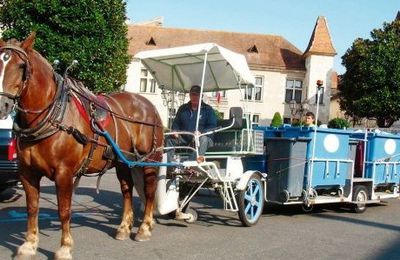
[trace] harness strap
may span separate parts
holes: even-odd
[[[67,105],[68,97],[68,90],[64,83],[62,77],[55,73],[55,77],[57,84],[57,91],[55,95],[54,100],[49,108],[49,110],[46,115],[36,126],[29,128],[23,128],[18,124],[18,120],[14,120],[13,129],[16,133],[23,141],[30,142],[34,142],[48,137],[56,133],[59,129],[57,126],[61,124],[63,120]]]
[[[90,164],[93,160],[93,156],[94,152],[97,147],[97,142],[99,138],[99,135],[96,133],[94,133],[94,142],[91,142],[91,144],[89,152],[87,157],[84,161],[80,168],[75,174],[78,178],[86,174]]]
[[[98,140],[100,136],[96,133],[94,133],[94,137],[91,141],[91,145],[88,156],[86,158],[79,169],[75,174],[74,189],[78,187],[80,180],[82,176],[89,177],[98,177],[96,184],[96,193],[99,194],[99,189],[101,178],[106,172],[110,167],[112,163],[112,159],[108,159],[105,165],[100,172],[96,175],[88,175],[87,172],[91,162],[93,161],[93,156],[94,152],[99,144]]]

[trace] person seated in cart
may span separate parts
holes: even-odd
[[[195,132],[196,128],[197,112],[200,99],[201,88],[197,84],[191,87],[189,94],[190,101],[180,106],[171,127],[171,131],[182,131]],[[201,107],[200,118],[198,128],[198,130],[201,134],[217,127],[217,119],[213,108],[209,105],[201,101]],[[166,147],[183,146],[190,146],[194,141],[193,136],[189,135],[183,135],[176,134],[167,136],[166,141]],[[199,156],[203,156],[209,147],[213,146],[213,135],[204,135],[199,138]],[[170,161],[175,153],[173,149],[168,152],[168,160]]]
[[[314,114],[310,111],[306,113],[305,116],[305,126],[309,126],[310,127],[315,126],[315,118]]]

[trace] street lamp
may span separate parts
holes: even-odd
[[[308,100],[304,100],[300,105],[299,111],[300,115],[300,119],[301,121],[305,113],[306,115],[307,111],[309,111],[310,107],[310,106],[308,102]]]
[[[179,105],[182,105],[184,103],[185,97],[186,96],[184,92],[177,92],[178,97]]]
[[[166,91],[165,86],[160,86],[161,91],[161,95],[163,102],[164,106],[166,106],[168,110],[168,118],[169,118],[168,122],[168,126],[170,127],[175,116],[176,110],[176,108],[183,104],[186,96],[185,92],[181,92],[172,90],[167,90]]]

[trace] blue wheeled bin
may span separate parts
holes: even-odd
[[[323,128],[305,127],[282,127],[277,130],[281,138],[272,139],[267,140],[268,176],[268,193],[272,193],[269,199],[284,202],[300,196],[302,191],[308,188],[312,188],[316,190],[337,189],[343,188],[346,184],[353,161],[349,152],[350,148],[350,135],[354,132],[344,130]]]
[[[309,134],[313,139],[308,148],[307,153],[308,166],[307,175],[311,175],[311,187],[315,189],[340,187],[343,188],[346,184],[349,174],[348,175],[349,170],[353,164],[350,151],[351,144],[350,141],[350,137],[353,132],[339,129],[317,128],[317,130],[314,134],[314,130],[310,129]]]
[[[357,133],[353,135],[356,138],[362,139],[367,137],[367,143],[365,159],[365,172],[364,177],[373,179],[374,186],[384,186],[388,184],[399,184],[400,180],[400,135],[388,133],[380,131],[375,131],[371,132],[368,132],[366,136],[365,133]]]
[[[299,200],[302,194],[304,184],[305,168],[305,157],[308,145],[311,139],[300,137],[296,138],[292,137],[270,137],[266,139],[267,177],[267,199],[270,201],[280,202],[284,203],[290,200]]]

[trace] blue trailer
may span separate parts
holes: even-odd
[[[385,133],[365,132],[357,132],[353,130],[344,130],[314,127],[294,127],[288,126],[276,129],[274,134],[265,134],[265,167],[267,175],[266,184],[266,198],[267,202],[283,204],[303,204],[305,209],[310,209],[314,204],[333,203],[348,203],[352,204],[356,212],[364,212],[366,203],[378,203],[381,199],[399,197],[400,149],[400,136]]]
[[[400,170],[400,135],[388,133],[378,130],[371,130],[373,131],[356,132],[351,136],[358,142],[357,157],[360,165],[357,170],[359,177],[370,181],[365,183],[366,186],[370,192],[371,198],[373,200],[377,200],[396,197],[399,196]]]

